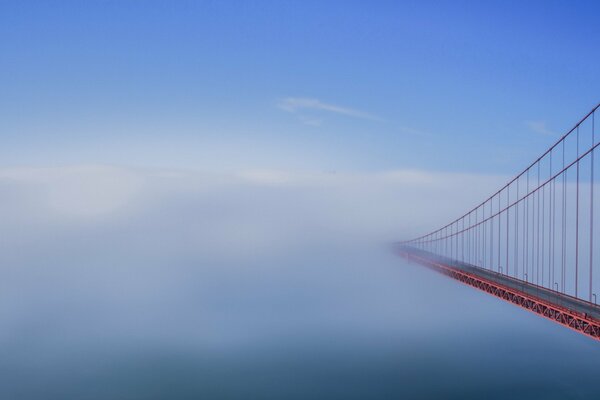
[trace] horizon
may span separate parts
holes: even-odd
[[[262,1],[66,0],[51,2],[6,0],[0,3],[0,253],[1,393],[11,399],[326,399],[586,399],[600,396],[596,378],[600,363],[599,342],[533,313],[440,275],[398,256],[391,244],[425,235],[463,215],[504,186],[574,126],[600,101],[598,1]],[[597,307],[591,304],[600,284],[593,227],[599,223],[592,152],[566,179],[548,187],[561,198],[538,196],[537,217],[523,201],[500,216],[500,197],[480,214],[497,209],[499,223],[481,231],[468,220],[467,255],[451,254],[459,229],[450,232],[450,255],[428,242],[416,244],[447,276],[449,270],[495,278],[504,273],[524,291],[533,280],[534,251],[520,258],[530,239],[541,239],[541,284],[560,300],[581,286],[579,298],[590,304],[575,317],[592,322]],[[567,143],[567,160],[597,143],[594,113]],[[572,257],[584,276],[554,278],[557,254],[570,269]],[[523,186],[502,196],[502,204],[525,197]],[[543,175],[556,173],[557,164],[544,166]],[[489,248],[497,258],[478,256]]]

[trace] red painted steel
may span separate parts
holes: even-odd
[[[599,103],[591,111],[532,163],[500,189],[466,213],[440,228],[411,240],[398,243],[402,248],[413,249],[413,255],[429,255],[426,265],[433,266],[456,279],[526,308],[597,339],[600,310],[596,302],[600,290],[600,263],[596,254],[600,249],[600,244],[594,231],[600,228],[600,220],[594,218],[596,206],[594,192],[598,183],[594,155],[600,145],[596,131],[595,114],[600,111]],[[594,317],[579,315],[582,310]],[[524,293],[515,293],[515,288],[523,289]],[[541,298],[533,296],[534,290]],[[574,309],[564,309],[565,304]]]
[[[400,254],[409,260],[415,261],[438,272],[453,278],[469,286],[476,288],[494,296],[542,316],[548,319],[594,339],[600,341],[600,322],[583,313],[563,307],[557,305],[532,295],[510,287],[501,284],[477,275],[466,272],[431,258],[424,257],[405,248],[398,251]]]

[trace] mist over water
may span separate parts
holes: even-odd
[[[0,397],[14,399],[107,399],[388,398],[433,399],[502,398],[589,399],[600,395],[596,380],[600,366],[600,348],[596,342],[525,311],[394,256],[387,244],[435,226],[493,190],[505,178],[402,171],[366,174],[287,173],[272,171],[251,171],[222,175],[160,170],[140,170],[100,166],[0,170],[0,192],[7,206],[2,208],[0,304]],[[449,191],[457,185],[473,188],[468,191]]]

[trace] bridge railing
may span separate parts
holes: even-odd
[[[448,224],[430,233],[402,243],[463,263],[490,270],[596,304],[600,295],[600,236],[597,228],[600,224],[600,213],[596,206],[598,194],[599,163],[595,156],[600,140],[597,130],[599,103],[555,143],[531,164],[500,189],[474,208]]]

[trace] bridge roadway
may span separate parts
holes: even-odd
[[[585,301],[542,287],[489,270],[466,263],[459,262],[455,260],[411,247],[407,251],[415,255],[419,255],[424,258],[480,277],[512,289],[520,291],[528,295],[556,305],[576,312],[582,315],[586,315],[600,322],[600,306],[595,305]]]

